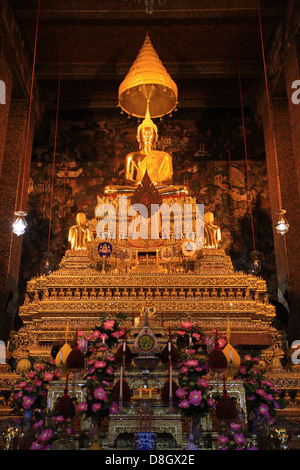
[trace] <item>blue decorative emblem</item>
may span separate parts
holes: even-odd
[[[102,257],[108,257],[111,255],[112,251],[112,246],[110,243],[106,242],[103,242],[98,245],[98,252],[101,258]]]

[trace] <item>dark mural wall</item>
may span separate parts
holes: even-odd
[[[215,214],[215,221],[222,229],[223,247],[231,257],[235,268],[246,272],[250,269],[249,254],[253,247],[249,205],[247,201],[247,178],[245,162],[245,151],[241,115],[239,111],[179,109],[172,117],[165,117],[161,120],[155,120],[159,131],[158,149],[163,149],[173,156],[174,183],[189,185],[193,196],[209,210]],[[117,110],[60,113],[58,127],[53,190],[50,248],[59,262],[68,246],[67,238],[69,227],[73,225],[78,211],[84,211],[89,219],[93,218],[98,195],[103,195],[103,189],[107,184],[124,184],[124,165],[126,154],[138,148],[136,137],[138,120],[121,113]],[[19,291],[24,292],[27,280],[37,274],[42,252],[47,251],[55,134],[55,116],[48,116],[47,131],[43,140],[35,143],[32,160],[29,191],[28,230],[24,238]],[[249,183],[256,244],[256,249],[262,252],[263,266],[261,274],[267,281],[269,292],[275,295],[277,288],[275,278],[275,265],[268,193],[268,184],[263,139],[256,130],[250,117],[246,117],[246,131]]]

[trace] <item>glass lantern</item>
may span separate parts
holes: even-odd
[[[277,232],[282,235],[284,235],[288,232],[289,228],[289,225],[285,217],[286,211],[284,210],[279,210],[278,213],[278,221],[275,227]]]
[[[50,274],[53,272],[54,262],[54,257],[52,252],[48,251],[47,251],[43,253],[43,256],[40,265],[40,274],[41,276]]]
[[[250,254],[250,260],[251,270],[253,274],[258,274],[261,270],[261,261],[260,252],[258,251],[252,251]]]
[[[16,218],[13,224],[13,233],[17,235],[18,236],[23,235],[25,232],[27,225],[25,218],[25,217],[27,214],[26,212],[22,211],[18,211],[13,214],[17,217]]]

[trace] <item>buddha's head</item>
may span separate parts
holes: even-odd
[[[86,222],[86,215],[84,213],[80,212],[76,215],[76,220],[78,225],[84,225]]]
[[[214,215],[213,213],[209,211],[204,214],[204,222],[207,223],[211,223],[211,225],[214,221]]]
[[[139,143],[141,148],[145,145],[149,145],[155,148],[158,137],[158,131],[157,127],[153,122],[149,116],[146,116],[146,117],[143,121],[138,127],[137,132],[137,139]]]

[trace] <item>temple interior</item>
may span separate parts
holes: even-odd
[[[297,0],[107,0],[2,0],[0,9],[0,450],[98,450],[104,453],[128,451],[177,452],[209,450],[300,450],[300,211],[300,6]]]

